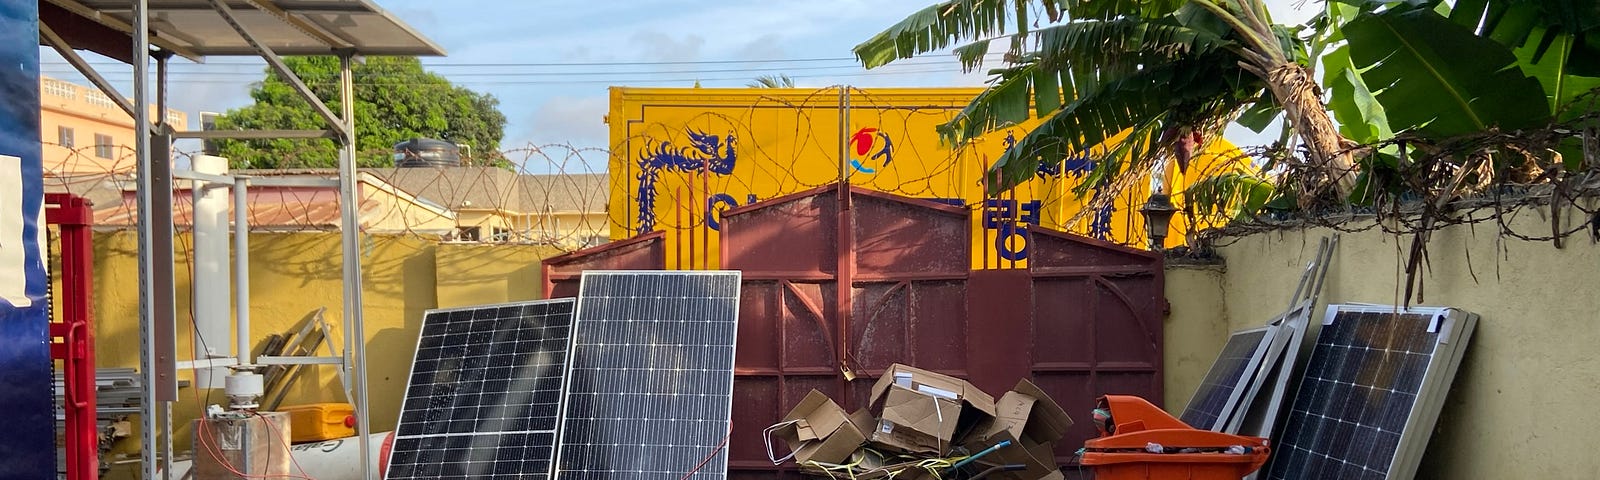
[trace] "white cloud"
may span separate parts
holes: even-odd
[[[596,96],[572,97],[561,96],[548,98],[536,107],[525,123],[526,127],[514,132],[508,128],[507,141],[502,143],[504,148],[518,148],[530,143],[537,145],[556,143],[567,143],[581,147],[606,147],[608,142],[608,128],[604,122],[609,106],[609,97],[602,95]]]

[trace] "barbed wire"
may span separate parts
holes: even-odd
[[[1177,174],[1157,167],[1169,151],[1124,166],[1116,181],[1083,189],[1083,165],[1057,164],[1018,189],[996,196],[983,195],[982,174],[1003,149],[1000,133],[958,146],[930,144],[934,129],[964,107],[966,100],[929,93],[890,94],[849,88],[846,101],[836,87],[797,94],[793,89],[736,94],[708,90],[706,104],[692,113],[643,121],[613,118],[613,140],[607,148],[566,144],[526,145],[495,152],[471,152],[457,168],[362,168],[360,216],[364,232],[422,237],[438,241],[533,244],[568,252],[652,230],[703,234],[707,250],[722,210],[836,184],[841,178],[871,190],[957,205],[974,211],[990,237],[1029,224],[1141,247],[1147,242],[1138,208],[1145,202],[1149,175],[1169,175],[1187,182],[1229,174],[1259,179],[1280,191],[1300,189],[1297,208],[1239,216],[1239,198],[1209,199],[1224,204],[1183,210],[1177,235],[1197,251],[1230,244],[1245,235],[1289,228],[1323,227],[1349,232],[1378,229],[1392,235],[1414,235],[1453,225],[1495,223],[1503,236],[1529,241],[1559,241],[1585,230],[1587,223],[1556,226],[1551,232],[1517,232],[1508,221],[1531,207],[1573,209],[1593,217],[1597,184],[1593,115],[1540,130],[1483,133],[1436,144],[1405,136],[1352,148],[1388,152],[1402,161],[1393,167],[1365,169],[1372,197],[1356,203],[1305,187],[1331,175],[1311,165],[1303,148],[1253,146],[1218,154]],[[237,169],[233,172],[264,179],[251,187],[249,221],[255,230],[335,230],[340,226],[337,190],[291,179],[335,179],[329,149],[308,144],[282,153],[275,169]],[[110,227],[134,226],[134,151],[124,145],[45,145],[46,189],[85,196],[95,203],[97,223]],[[188,223],[193,193],[191,182],[177,181],[173,190],[178,223]],[[1557,151],[1574,142],[1582,145],[1582,159],[1569,169]],[[201,151],[174,149],[173,167],[188,170]],[[364,160],[392,156],[384,149],[357,153]],[[1185,189],[1170,191],[1178,205],[1192,204]],[[849,102],[848,120],[840,118],[841,101]]]

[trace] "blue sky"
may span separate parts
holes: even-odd
[[[481,0],[445,2],[433,0],[378,0],[379,4],[448,50],[448,57],[423,60],[431,69],[458,83],[497,96],[508,119],[503,148],[566,142],[581,147],[604,147],[608,85],[691,86],[697,78],[706,87],[740,87],[762,73],[788,73],[804,88],[846,84],[860,87],[891,86],[981,86],[983,76],[963,73],[948,55],[934,55],[867,72],[846,60],[799,62],[793,60],[850,57],[850,47],[932,2],[928,0],[694,1],[664,0],[590,1],[586,2]],[[247,58],[218,58],[203,66],[176,60],[172,75],[173,108],[189,112],[222,111],[247,105],[249,84],[261,78],[261,62]],[[1321,6],[1314,0],[1268,0],[1277,21],[1301,21]],[[42,49],[44,74],[81,82],[81,78],[52,51]],[[526,66],[533,63],[710,62],[736,63],[681,65],[598,65]],[[109,78],[126,80],[129,68],[89,55]],[[1237,142],[1258,143],[1262,137],[1237,129],[1227,136]],[[117,81],[125,94],[129,82]]]

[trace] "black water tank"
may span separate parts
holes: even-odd
[[[415,138],[394,145],[394,161],[396,167],[406,168],[419,167],[455,167],[461,165],[459,147],[449,142],[420,138]]]

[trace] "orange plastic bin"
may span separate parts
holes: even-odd
[[[1192,428],[1139,397],[1108,394],[1100,399],[1100,407],[1110,413],[1100,437],[1086,442],[1081,464],[1093,468],[1096,480],[1238,480],[1261,468],[1271,454],[1266,439],[1228,434]]]

